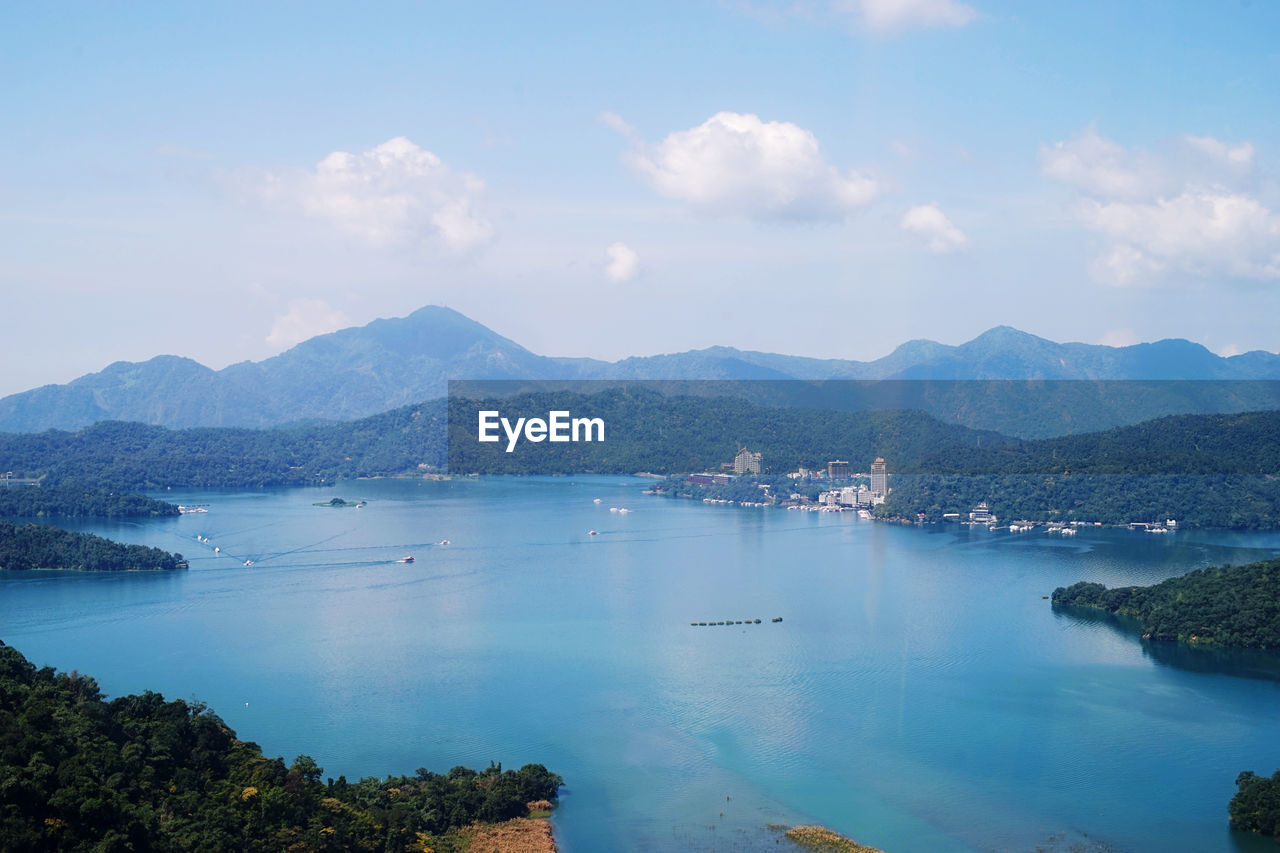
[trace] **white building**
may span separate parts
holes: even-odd
[[[762,454],[759,452],[750,452],[747,448],[743,447],[738,452],[734,460],[734,472],[739,475],[747,473],[761,474],[761,462]]]
[[[870,490],[874,499],[878,498],[882,500],[888,494],[887,479],[887,462],[882,458],[877,458],[873,463],[871,467],[871,486]]]

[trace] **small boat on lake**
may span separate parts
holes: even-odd
[[[405,564],[414,563],[416,559],[411,555],[406,555],[396,562]]]
[[[589,530],[588,533],[589,536],[594,536],[598,535],[598,531],[594,530]]]

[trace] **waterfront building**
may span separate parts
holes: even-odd
[[[849,462],[835,459],[835,461],[828,461],[828,477],[832,479],[844,479],[850,476]]]
[[[887,464],[884,458],[878,457],[873,463],[871,467],[871,491],[873,498],[882,501],[888,492],[887,483]]]
[[[990,508],[987,502],[983,501],[974,507],[969,514],[970,521],[974,523],[991,524],[997,522],[997,517],[990,512]]]
[[[741,474],[750,473],[759,475],[761,472],[761,464],[762,454],[759,452],[751,452],[745,447],[740,449],[735,457],[733,464],[734,474]]]

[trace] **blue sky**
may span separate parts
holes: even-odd
[[[445,303],[542,354],[616,358],[721,344],[823,357],[876,358],[912,337],[958,343],[1001,323],[1057,340],[1121,343],[1185,336],[1221,352],[1280,349],[1273,318],[1280,313],[1280,150],[1280,3],[1013,3],[951,0],[695,1],[637,4],[33,4],[5,9],[0,34],[0,394],[69,379],[112,363],[174,352],[214,367],[275,354],[308,335]]]

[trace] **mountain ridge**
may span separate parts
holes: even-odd
[[[0,398],[0,432],[36,432],[51,428],[74,429],[105,420],[124,420],[171,427],[226,426],[265,427],[306,420],[351,420],[445,395],[448,379],[617,379],[780,380],[1139,379],[1280,380],[1280,355],[1259,350],[1228,357],[1217,356],[1198,343],[1175,338],[1123,347],[1055,342],[1006,326],[997,326],[960,345],[948,345],[925,339],[906,341],[884,357],[869,361],[813,358],[716,346],[675,353],[630,357],[616,361],[539,355],[458,312],[443,306],[426,306],[404,317],[380,319],[311,338],[263,361],[243,361],[216,371],[184,356],[160,355],[143,362],[118,362],[62,385],[48,385]]]

